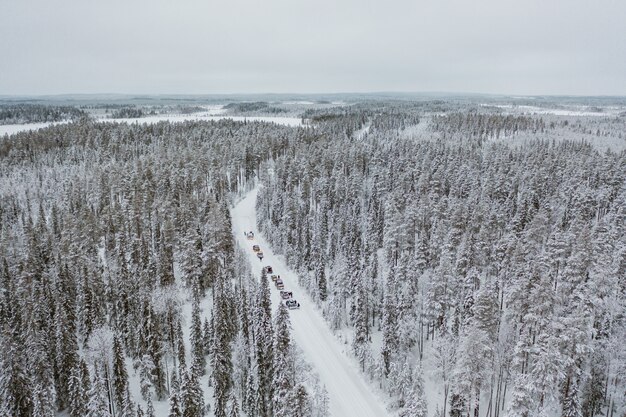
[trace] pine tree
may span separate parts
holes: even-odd
[[[209,356],[211,347],[212,341],[212,336],[213,334],[212,327],[214,327],[210,325],[208,320],[206,317],[204,322],[203,329],[203,340],[204,354]],[[213,321],[213,317],[212,320],[210,321]]]
[[[233,369],[231,356],[230,335],[230,323],[232,316],[228,310],[228,300],[221,283],[217,283],[214,288],[214,314],[212,315],[214,326],[213,344],[211,351],[212,379],[214,388],[215,408],[214,413],[216,417],[226,417],[227,409],[228,395],[232,386],[232,375]]]
[[[259,417],[270,417],[272,414],[271,410],[272,402],[274,364],[273,337],[274,332],[271,320],[271,304],[268,284],[267,279],[262,277],[259,288],[255,324],[256,346],[257,369],[258,375],[257,384],[257,409]]]
[[[59,409],[63,409],[68,406],[70,381],[72,377],[71,372],[78,366],[78,344],[76,338],[76,330],[72,320],[68,316],[67,311],[68,307],[61,300],[67,296],[63,294],[56,306],[55,329],[56,334],[55,359],[58,368],[57,403]]]
[[[249,372],[246,382],[244,400],[242,407],[243,411],[250,417],[256,417],[258,412],[257,405],[257,396],[259,395],[258,388],[253,372]]]
[[[121,406],[119,410],[119,413],[120,417],[133,417],[134,415],[134,410],[135,406],[130,397],[130,393],[127,388],[124,399]]]
[[[576,377],[570,378],[570,382],[564,397],[563,402],[562,413],[562,417],[582,417],[582,413],[581,406],[579,398],[578,386],[578,382]]]
[[[272,386],[274,387],[273,396],[273,406],[274,416],[279,417],[284,417],[288,416],[291,408],[289,405],[292,393],[294,387],[295,373],[290,341],[290,325],[289,312],[284,303],[280,303],[276,314],[275,323],[274,358],[274,373]]]
[[[195,417],[204,415],[204,401],[202,389],[200,387],[197,376],[192,370],[186,372],[181,385],[181,394],[183,401],[183,410],[182,417]]]
[[[181,376],[181,380],[185,369],[186,369],[186,363],[185,346],[183,336],[182,326],[180,320],[179,320],[177,324],[176,337],[177,355],[179,371],[179,375]]]
[[[206,371],[206,359],[204,353],[203,337],[202,332],[200,313],[199,303],[196,298],[193,303],[192,312],[192,321],[190,329],[191,350],[192,356],[192,367],[199,377],[200,376],[204,375]]]
[[[295,388],[293,398],[292,417],[312,417],[312,406],[311,399],[304,385],[298,384]]]
[[[125,358],[119,336],[115,335],[113,343],[113,387],[114,399],[117,409],[124,413],[128,413],[129,408],[131,408],[131,404],[129,404],[127,400],[128,394],[128,376],[125,363]]]
[[[180,395],[180,385],[176,376],[175,371],[172,374],[170,386],[169,409],[168,417],[182,417],[182,407]]]
[[[449,417],[464,417],[466,410],[465,408],[466,404],[465,398],[461,394],[453,392],[450,396],[450,406]]]
[[[529,417],[530,413],[533,408],[533,400],[531,396],[531,387],[529,383],[529,379],[527,375],[518,375],[514,382],[513,389],[511,393],[511,399],[509,402],[506,413],[508,417]]]
[[[53,372],[46,349],[48,344],[44,339],[43,332],[37,331],[30,337],[29,346],[30,364],[33,381],[33,387],[32,391],[33,399],[33,410],[32,415],[35,417],[54,417],[56,409],[55,405],[56,401],[56,395]]]
[[[239,407],[237,399],[235,395],[231,395],[229,406],[228,415],[226,416],[231,417],[240,417],[240,414]]]
[[[428,413],[424,390],[424,384],[422,374],[422,370],[419,366],[413,374],[413,381],[411,390],[406,405],[399,415],[402,417],[427,417]]]
[[[88,369],[84,360],[80,359],[76,364],[70,375],[69,388],[69,406],[68,406],[70,417],[84,417],[87,413],[87,408],[89,400],[88,393],[90,389]]]
[[[144,345],[140,349],[144,356],[141,361],[147,365],[150,361],[152,365],[147,376],[155,390],[156,397],[160,400],[164,398],[166,393],[165,375],[161,367],[162,352],[161,349],[161,338],[158,325],[157,318],[149,301],[144,301],[142,332]],[[145,394],[142,390],[142,395],[146,398]]]
[[[383,337],[382,356],[385,378],[389,375],[392,357],[398,353],[398,328],[397,330],[398,320],[397,312],[398,306],[398,302],[396,293],[397,289],[394,275],[395,271],[392,269],[388,278],[385,290],[386,289],[383,307],[382,326]]]
[[[146,409],[146,417],[155,417],[155,411],[154,406],[150,397],[148,397]]]
[[[142,398],[146,401],[152,397],[152,390],[153,386],[151,377],[154,367],[154,363],[149,355],[143,355],[140,361],[137,362],[134,366],[135,368],[139,368],[140,386],[140,390]]]
[[[93,377],[90,389],[87,393],[88,399],[86,417],[110,417],[111,415],[106,394],[106,388],[103,380],[99,373],[98,365],[94,365]]]
[[[322,301],[326,300],[328,295],[326,275],[325,270],[325,266],[322,264],[318,265],[316,277],[317,278],[319,299]]]
[[[32,417],[55,417],[56,415],[54,403],[54,394],[49,386],[45,386],[41,383],[37,383],[33,390],[33,408]]]
[[[31,415],[33,408],[32,382],[26,370],[26,365],[23,356],[23,349],[17,347],[22,335],[18,335],[18,340],[13,339],[13,335],[9,333],[5,325],[5,330],[0,338],[0,348],[3,353],[0,356],[0,400],[0,415],[13,416],[27,416]]]
[[[357,285],[358,291],[355,303],[355,317],[354,321],[355,333],[353,344],[353,350],[361,366],[362,371],[365,371],[365,367],[369,340],[369,320],[367,311],[368,307],[368,298],[361,280]]]

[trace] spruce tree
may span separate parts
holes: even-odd
[[[234,394],[230,397],[229,408],[227,417],[240,417],[240,412],[238,403],[237,399]]]
[[[400,413],[400,417],[428,417],[428,412],[424,389],[424,385],[421,367],[417,367],[413,374],[413,383],[406,403],[403,409]]]
[[[197,376],[191,369],[185,373],[181,386],[181,394],[183,402],[183,410],[182,417],[195,417],[204,415],[204,401],[202,389],[200,387]]]
[[[355,334],[352,346],[355,354],[361,367],[362,371],[365,371],[365,365],[369,340],[369,320],[367,311],[368,309],[368,299],[362,280],[357,285],[358,290],[355,305],[354,325],[355,329]]]
[[[269,296],[269,288],[267,282],[267,278],[262,278],[258,294],[255,329],[256,341],[256,347],[257,369],[258,375],[257,382],[258,394],[256,397],[259,417],[269,417],[272,415],[271,408],[272,403],[274,354],[273,351],[273,329],[271,319],[271,304]]]
[[[212,328],[213,327],[210,323],[209,325],[209,321],[206,317],[203,326],[203,339],[204,354],[209,356],[211,347],[212,341],[212,337],[213,333]],[[213,322],[213,318],[212,317],[211,323]]]
[[[178,361],[178,368],[179,374],[182,380],[182,375],[186,368],[186,361],[185,346],[183,336],[182,326],[180,320],[179,320],[177,324],[176,337],[176,344],[177,348],[176,353]]]
[[[88,390],[87,394],[88,400],[86,417],[111,417],[107,396],[107,390],[104,381],[99,372],[98,366],[94,365],[93,377],[90,389]]]
[[[125,357],[119,336],[115,335],[113,343],[113,388],[114,400],[117,410],[119,410],[123,413],[127,413],[131,407],[127,400],[128,394],[128,376],[125,363]]]
[[[4,326],[5,330],[0,338],[0,348],[3,353],[0,356],[0,397],[2,400],[0,403],[0,415],[13,416],[26,416],[31,415],[33,408],[33,403],[32,382],[28,373],[25,359],[23,356],[24,350],[17,346],[21,336],[16,341]]]
[[[279,417],[285,417],[289,415],[291,409],[290,405],[292,393],[295,383],[295,372],[291,348],[290,333],[290,325],[289,312],[284,303],[280,303],[276,314],[275,323],[274,358],[274,372],[272,385],[273,389],[273,408],[274,416]]]
[[[259,392],[257,383],[255,378],[253,372],[250,372],[246,380],[244,400],[242,407],[243,411],[250,417],[256,417],[258,414],[258,400]]]
[[[318,290],[319,299],[322,301],[326,301],[328,294],[326,275],[325,270],[325,266],[322,264],[318,265],[316,277],[317,278]]]
[[[385,378],[389,375],[390,368],[392,357],[398,353],[398,331],[397,327],[398,323],[398,302],[396,292],[395,270],[393,268],[388,278],[385,290],[385,295],[383,307],[382,326],[383,337],[382,356]]]
[[[312,404],[311,399],[304,385],[298,384],[295,388],[293,398],[292,417],[312,417]]]
[[[214,325],[213,344],[211,351],[212,378],[214,390],[215,406],[214,413],[216,417],[226,417],[229,395],[232,385],[232,375],[233,369],[231,356],[230,333],[230,327],[229,323],[232,319],[232,315],[228,311],[228,300],[224,291],[222,283],[217,283],[214,288],[214,307],[212,316]]]
[[[87,408],[89,400],[88,393],[90,391],[89,376],[87,366],[83,359],[80,359],[76,364],[70,375],[69,388],[69,399],[68,408],[70,417],[84,417],[87,413]]]
[[[170,388],[169,406],[169,410],[168,417],[182,417],[182,407],[180,395],[180,385],[176,377],[176,373],[174,371],[172,374]]]
[[[153,403],[151,398],[149,396],[148,398],[146,408],[146,414],[145,412],[146,417],[156,417],[155,415],[155,411]]]
[[[204,352],[203,336],[202,331],[200,314],[199,301],[194,299],[192,310],[192,320],[190,330],[190,335],[192,359],[192,367],[199,377],[200,376],[204,375],[206,371],[206,360]]]

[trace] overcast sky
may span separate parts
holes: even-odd
[[[412,92],[465,92],[519,94],[626,95],[626,0],[299,0],[35,0],[0,0],[0,94],[117,93],[305,93],[397,91]]]

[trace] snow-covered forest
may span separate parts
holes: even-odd
[[[311,106],[298,115],[308,122],[294,128],[269,122],[199,121],[147,124],[105,123],[84,117],[76,122],[0,137],[0,416],[181,417],[212,415],[219,417],[321,417],[329,415],[329,395],[315,368],[291,336],[290,312],[282,302],[271,303],[271,281],[261,264],[249,265],[247,250],[233,237],[233,206],[252,190],[258,190],[256,229],[297,275],[298,281],[368,385],[379,394],[389,414],[405,417],[620,417],[626,416],[626,117],[618,112],[596,116],[541,114],[465,101],[377,101]],[[280,114],[281,103],[251,109]]]
[[[32,104],[4,104],[0,106],[0,125],[22,123],[45,122],[50,122],[66,120],[70,119],[75,120],[86,115],[84,111],[74,106],[56,106]]]

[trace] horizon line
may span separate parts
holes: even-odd
[[[81,93],[59,93],[37,94],[0,94],[0,99],[31,98],[79,97],[92,96],[114,96],[135,97],[217,97],[250,96],[329,96],[351,95],[353,96],[360,95],[376,95],[405,96],[409,95],[420,96],[455,96],[459,97],[476,96],[486,96],[508,98],[525,98],[548,97],[577,98],[626,98],[626,94],[522,94],[500,93],[465,92],[443,91],[369,91],[365,92],[351,91],[346,91],[342,92],[240,92],[218,93],[129,93],[107,92]]]

